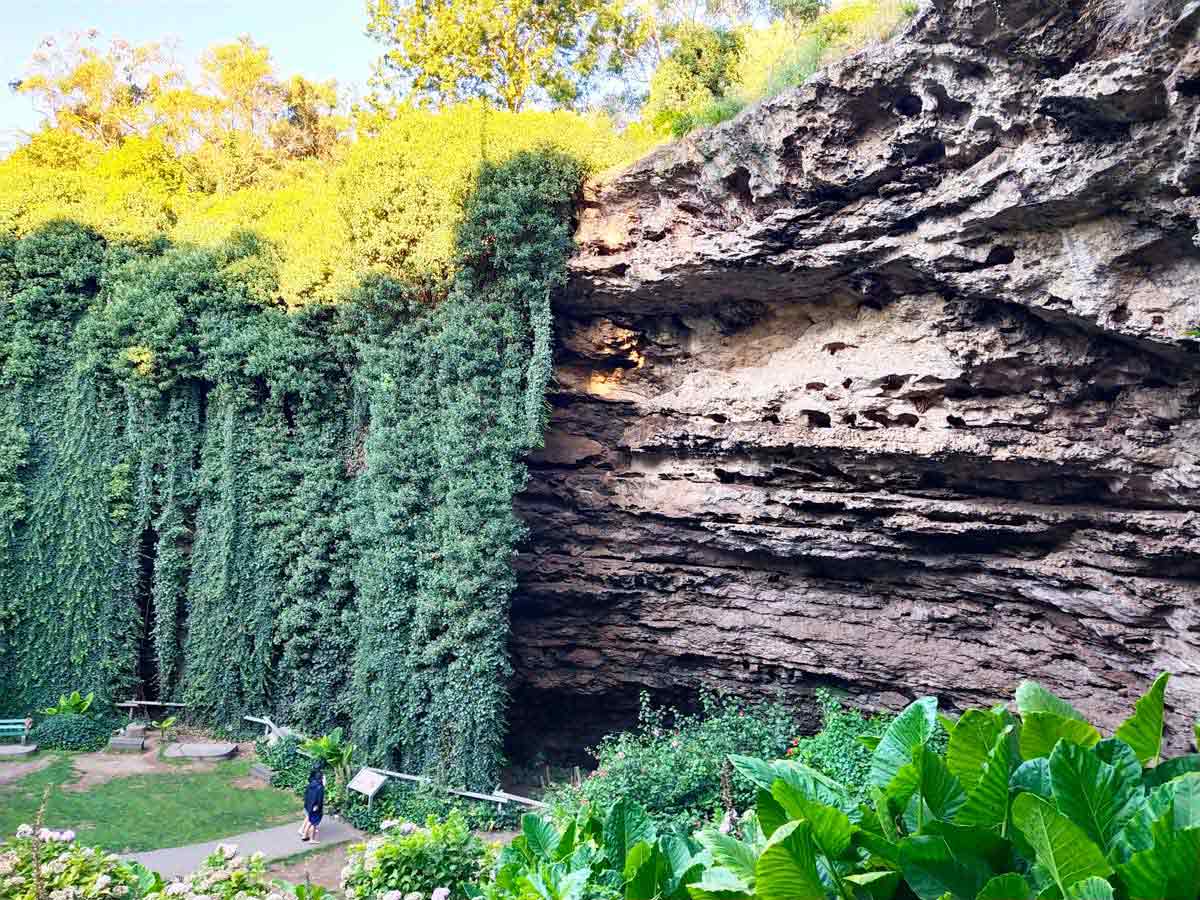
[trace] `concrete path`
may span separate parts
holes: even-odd
[[[321,823],[319,843],[304,842],[298,837],[299,817],[297,821],[273,828],[233,836],[201,844],[129,854],[126,858],[138,862],[168,879],[188,874],[198,869],[219,844],[232,844],[238,846],[238,853],[247,857],[256,852],[262,852],[267,863],[311,850],[364,839],[366,835],[339,819],[327,818]]]

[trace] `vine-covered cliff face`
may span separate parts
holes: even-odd
[[[1117,10],[1098,3],[934,0],[897,40],[859,55],[724,125],[681,142],[592,187],[582,212],[570,292],[558,302],[559,343],[552,427],[520,506],[532,529],[514,609],[515,737],[525,747],[531,734],[572,735],[578,747],[583,708],[597,730],[628,716],[639,687],[676,699],[702,685],[800,700],[813,684],[843,685],[866,704],[893,708],[931,692],[949,706],[995,702],[1033,676],[1112,727],[1159,670],[1172,670],[1175,723],[1200,712],[1200,357],[1186,330],[1200,320],[1200,3],[1167,2]]]

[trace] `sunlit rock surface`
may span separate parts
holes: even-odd
[[[1035,677],[1111,728],[1160,669],[1175,672],[1171,741],[1181,748],[1200,707],[1200,355],[1185,331],[1200,321],[1200,2],[1121,4],[937,0],[896,40],[840,62],[808,84],[659,152],[587,190],[569,292],[557,302],[559,344],[551,429],[519,506],[533,533],[521,559],[513,626],[514,746],[577,747],[632,716],[640,687],[679,701],[702,685],[801,702],[814,684],[842,686],[870,706],[895,708],[930,692],[952,708],[1009,698],[1020,678]]]

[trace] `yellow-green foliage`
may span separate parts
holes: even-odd
[[[198,156],[213,149],[178,155],[157,137],[130,136],[108,151],[71,134],[49,129],[0,163],[0,232],[20,237],[53,220],[68,219],[90,226],[109,239],[143,241],[161,235],[181,243],[213,247],[238,231],[251,230],[278,248],[280,297],[290,306],[338,299],[366,272],[377,271],[405,278],[446,276],[463,201],[483,160],[502,161],[519,151],[544,146],[565,152],[596,171],[635,159],[650,146],[645,137],[619,134],[606,117],[561,111],[508,113],[473,102],[435,112],[402,107],[372,135],[359,139],[335,161],[275,161],[248,186],[230,191],[207,192],[191,186]]]

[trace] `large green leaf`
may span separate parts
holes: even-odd
[[[889,794],[902,804],[915,794],[924,805],[921,810],[923,821],[925,808],[936,818],[950,822],[967,798],[961,785],[951,773],[942,759],[936,752],[924,745],[919,745],[912,751],[912,761],[898,771],[889,790]]]
[[[761,789],[769,791],[774,781],[781,776],[780,772],[775,763],[754,757],[731,754],[728,759],[736,772]]]
[[[772,788],[772,795],[781,805],[790,820],[805,819],[811,823],[813,839],[820,851],[832,861],[841,857],[850,846],[852,830],[851,822],[841,810],[808,799],[795,786],[777,778]]]
[[[1120,777],[1131,782],[1144,783],[1144,774],[1141,763],[1136,754],[1128,744],[1116,738],[1109,738],[1101,741],[1092,748],[1099,758],[1105,763],[1114,767]]]
[[[991,711],[973,708],[965,711],[956,724],[950,738],[946,755],[946,765],[968,793],[973,790],[983,774],[983,769],[1001,731],[1006,727],[1001,717]]]
[[[873,807],[881,834],[887,839],[894,843],[898,841],[899,837],[894,816],[892,811],[890,802],[885,792],[877,786],[870,786],[870,793]]]
[[[1123,862],[1128,860],[1133,854],[1153,847],[1158,833],[1176,828],[1176,799],[1181,793],[1186,795],[1180,808],[1184,815],[1182,827],[1189,827],[1186,816],[1196,805],[1200,796],[1200,773],[1193,773],[1166,783],[1153,790],[1115,838],[1111,858]]]
[[[1114,900],[1114,889],[1107,879],[1096,877],[1091,877],[1067,887],[1066,900]]]
[[[900,884],[901,872],[886,870],[847,875],[844,880],[856,886],[862,890],[856,891],[856,896],[862,896],[863,891],[873,900],[890,900],[895,894]]]
[[[698,833],[697,838],[703,847],[708,850],[715,865],[727,869],[748,884],[753,885],[757,855],[753,847],[730,835],[724,834],[712,829]]]
[[[897,842],[867,831],[856,831],[853,837],[855,846],[864,850],[873,858],[880,860],[885,864],[893,866],[899,866],[899,851]]]
[[[1067,886],[1093,876],[1105,877],[1113,871],[1099,848],[1080,827],[1057,811],[1052,805],[1034,794],[1024,793],[1014,798],[1012,814],[1015,826],[1020,830],[1035,852],[1039,864],[1043,866],[1063,894]]]
[[[1014,873],[1007,873],[990,879],[974,900],[1034,900],[1036,894],[1022,875]]]
[[[663,851],[661,843],[650,844],[642,841],[632,847],[627,856],[625,872],[625,900],[653,900],[667,896],[671,893],[673,872],[670,859]]]
[[[1145,801],[1139,778],[1129,779],[1126,773],[1103,762],[1093,750],[1063,741],[1055,747],[1049,762],[1054,800],[1060,812],[1079,826],[1105,853],[1109,851],[1117,834]]]
[[[1156,765],[1161,754],[1164,722],[1165,692],[1170,675],[1164,672],[1154,682],[1147,694],[1136,702],[1134,714],[1117,729],[1114,736],[1128,744],[1135,752],[1142,764]]]
[[[982,888],[993,877],[994,872],[984,859],[978,856],[954,851],[945,837],[938,835],[919,835],[903,839],[900,843],[900,864],[907,884],[921,900],[937,900],[947,893],[955,900],[975,900]]]
[[[1021,755],[1026,761],[1050,755],[1058,741],[1062,740],[1088,747],[1095,746],[1101,739],[1101,735],[1093,726],[1082,720],[1065,717],[1051,712],[1032,712],[1023,716],[1019,742]]]
[[[561,836],[551,823],[534,814],[525,814],[521,818],[522,833],[525,838],[528,849],[537,860],[552,862],[557,860],[557,851]]]
[[[937,701],[935,697],[924,697],[912,703],[889,724],[873,754],[869,774],[869,783],[887,789],[900,769],[912,761],[914,748],[924,744],[934,732],[937,713]]]
[[[1200,754],[1186,754],[1163,761],[1156,766],[1145,771],[1144,776],[1144,781],[1147,787],[1154,788],[1173,779],[1189,773],[1200,772]]]
[[[1052,799],[1052,786],[1048,758],[1040,757],[1025,762],[1018,766],[1011,778],[1011,788],[1015,791],[1025,791],[1030,792],[1048,800]]]
[[[1016,759],[1012,738],[1014,726],[1007,726],[996,735],[993,746],[985,758],[981,772],[982,776],[966,797],[966,801],[955,817],[956,824],[996,829],[1002,832],[1007,826],[1010,792],[1010,781]]]
[[[790,817],[781,805],[767,789],[760,788],[757,794],[756,811],[758,822],[765,836],[769,839],[778,828],[790,821]]]
[[[700,880],[687,886],[688,892],[694,900],[749,900],[753,887],[728,870],[720,867],[713,867],[706,870]]]
[[[1072,705],[1053,694],[1035,681],[1025,680],[1018,686],[1015,699],[1022,718],[1031,713],[1046,712],[1067,718],[1083,721],[1087,720]]]
[[[759,858],[756,868],[756,896],[762,900],[826,900],[826,892],[816,867],[816,849],[811,836],[811,826],[806,821],[795,821],[777,829],[771,837]]]
[[[1118,873],[1130,900],[1198,900],[1200,896],[1200,829],[1171,832],[1161,835],[1152,848],[1136,853],[1129,861],[1118,867]]]
[[[614,869],[620,872],[624,871],[628,852],[638,843],[655,841],[654,829],[644,810],[637,804],[627,798],[622,798],[613,805],[605,821],[603,834],[604,850]]]

